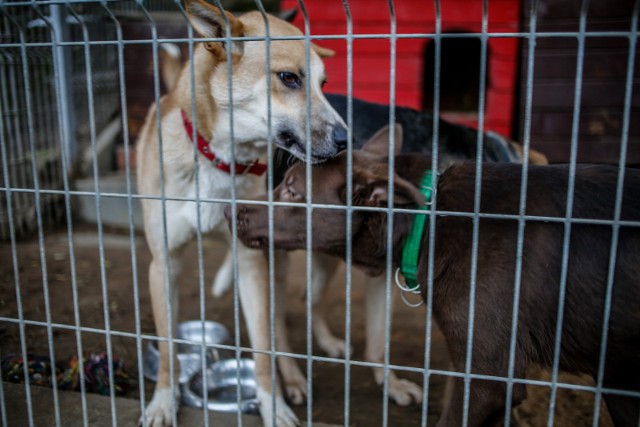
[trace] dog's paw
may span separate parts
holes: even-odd
[[[296,379],[290,380],[285,380],[284,385],[287,397],[292,404],[297,405],[301,405],[306,402],[307,394],[307,382],[305,376],[300,376],[302,377]]]
[[[353,348],[350,347],[347,351],[346,341],[345,341],[334,336],[326,336],[317,339],[319,347],[330,357],[335,358],[343,358],[347,356],[347,354],[351,355],[353,352]]]
[[[421,403],[423,394],[420,386],[408,380],[389,376],[389,397],[394,400],[397,405],[402,406],[407,406],[413,403]]]
[[[283,382],[286,395],[290,402],[295,405],[301,405],[306,401],[307,393],[307,380],[297,364],[296,360],[291,358],[278,358],[279,369]]]
[[[282,397],[276,397],[276,404],[275,425],[274,421],[272,399],[272,395],[258,387],[257,391],[257,395],[260,402],[260,409],[264,426],[267,427],[295,427],[300,425],[298,418],[288,406]]]
[[[172,396],[170,388],[163,388],[155,391],[152,399],[146,407],[144,416],[140,418],[139,425],[141,426],[145,425],[146,420],[146,427],[169,427],[173,425],[172,418],[174,400]],[[177,394],[175,401],[179,402],[179,397]]]

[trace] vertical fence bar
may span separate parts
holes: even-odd
[[[42,136],[43,134],[43,128],[45,137],[40,136],[40,140],[47,148],[47,164],[56,163],[58,156],[61,160],[64,155],[63,148],[59,147],[59,142],[52,138],[46,136],[55,134],[57,130],[56,121],[56,103],[54,100],[54,90],[46,83],[50,73],[49,69],[55,66],[53,54],[50,59],[48,53],[42,53],[37,66],[38,74],[37,80],[40,84],[35,94],[40,94],[40,98],[39,103],[41,111],[40,115],[44,124],[40,130]],[[57,190],[62,180],[61,174],[62,174],[61,168],[57,167],[46,167],[44,179],[47,189]],[[55,223],[58,216],[59,208],[57,201],[60,197],[54,194],[49,194],[47,202],[45,206],[47,210],[47,221],[51,224]],[[52,33],[47,26],[51,24],[48,20],[41,16],[45,25],[38,29],[38,38],[44,39]],[[53,40],[51,40],[52,50],[54,49]],[[33,9],[39,14],[38,8]]]
[[[306,173],[305,179],[307,191],[305,203],[306,203],[306,295],[306,348],[307,378],[307,423],[312,426],[313,404],[313,379],[312,375],[313,371],[312,314],[313,305],[312,296],[312,215],[313,211],[312,200],[311,147],[311,128],[310,124],[311,114],[311,106],[310,101],[311,89],[310,84],[311,68],[310,64],[311,42],[311,38],[310,22],[308,12],[304,0],[297,0],[304,17],[305,68],[306,75],[305,84],[305,135]]]
[[[22,300],[21,284],[17,254],[17,248],[13,223],[13,211],[11,203],[12,195],[10,181],[8,175],[8,158],[4,138],[2,131],[2,121],[0,121],[0,146],[2,155],[3,173],[3,177],[6,185],[5,192],[6,196],[7,212],[12,253],[12,261],[14,274],[16,295],[16,302],[18,314],[18,322],[20,338],[22,359],[26,361],[28,357],[24,316]],[[25,380],[25,392],[27,403],[27,409],[28,421],[30,426],[34,426],[30,382]],[[28,363],[23,363],[23,372],[24,378],[29,378],[28,367]]]
[[[157,25],[149,13],[142,0],[135,0],[138,6],[151,27],[154,98],[156,113],[156,129],[158,141],[158,151],[160,195],[162,218],[163,256],[165,261],[163,266],[165,297],[165,301],[167,312],[167,337],[160,337],[168,341],[170,390],[176,390],[175,372],[176,368],[174,354],[176,350],[173,341],[175,318],[177,314],[177,306],[175,313],[173,305],[174,288],[172,284],[172,270],[176,267],[171,265],[169,253],[167,210],[166,203],[167,203],[164,166],[164,157],[162,127],[162,115],[160,99],[160,87]],[[178,403],[175,393],[172,392],[172,424],[177,426],[177,415]],[[142,418],[147,417],[144,412]]]
[[[269,322],[270,326],[269,333],[269,348],[272,385],[271,391],[272,397],[272,403],[273,421],[275,426],[276,412],[277,382],[276,345],[276,305],[280,302],[276,297],[276,286],[284,286],[284,283],[276,285],[275,262],[274,229],[273,182],[273,171],[272,122],[271,77],[271,50],[270,27],[265,8],[260,0],[255,0],[256,6],[262,16],[265,27],[265,34],[264,38],[265,44],[266,64],[266,92],[267,114],[267,156],[268,160],[267,181],[267,194],[268,204],[267,208],[268,224],[268,246],[267,253],[268,257],[269,307]],[[283,258],[280,262],[285,262]]]
[[[387,228],[386,233],[387,245],[385,279],[385,332],[383,386],[383,418],[382,423],[383,427],[388,427],[389,384],[390,345],[391,333],[392,307],[392,286],[391,288],[393,253],[392,249],[394,216],[394,192],[395,138],[394,128],[395,124],[396,89],[396,61],[397,27],[395,6],[393,0],[388,0],[388,6],[390,18],[390,41],[389,102],[390,106],[389,113],[389,156],[388,169],[389,173],[388,180]]]
[[[343,0],[343,7],[347,21],[347,33],[346,37],[347,47],[347,118],[347,169],[346,174],[347,178],[346,187],[346,237],[352,235],[352,228],[353,154],[353,24],[350,6],[347,0]],[[350,419],[351,364],[351,321],[352,309],[351,305],[352,291],[352,239],[348,237],[346,246],[345,297],[345,358],[344,373],[345,377],[344,384],[344,426],[348,427]]]
[[[483,144],[485,109],[486,73],[487,61],[488,19],[488,0],[483,0],[482,11],[481,54],[478,111],[478,127],[476,155],[476,163],[474,197],[474,208],[472,240],[472,256],[471,263],[468,320],[468,326],[464,386],[463,409],[463,426],[467,427],[468,423],[470,390],[471,386],[471,377],[474,327],[476,286],[479,242],[479,232],[480,222],[479,218],[481,199]]]
[[[90,138],[92,150],[94,187],[95,194],[96,218],[98,233],[98,240],[100,263],[100,274],[103,304],[103,313],[105,325],[105,337],[108,359],[112,364],[113,360],[113,353],[111,337],[111,325],[109,308],[108,287],[105,264],[106,260],[104,248],[104,237],[101,210],[101,199],[99,182],[98,159],[96,143],[96,132],[93,75],[91,57],[89,33],[86,24],[69,4],[68,8],[72,15],[76,18],[82,29],[85,66],[85,76],[87,83],[87,102],[89,113]],[[117,427],[117,415],[115,401],[115,387],[109,387],[111,416],[113,427]],[[108,375],[109,379],[109,384],[115,384],[113,369],[109,369]]]
[[[201,335],[202,339],[200,352],[201,362],[200,370],[206,373],[207,353],[205,328],[206,312],[204,274],[203,243],[201,211],[200,180],[199,169],[200,171],[199,156],[198,148],[196,144],[192,144],[192,153],[194,164],[194,184],[196,211],[196,243],[198,263],[199,310],[199,315],[201,323]],[[188,24],[188,19],[186,13],[179,0],[175,0],[175,4],[181,12],[187,24],[188,40],[189,64],[190,85],[192,120],[192,133],[190,137],[192,141],[197,141],[198,137],[198,120],[195,85],[196,86],[193,56],[194,48],[193,31],[193,27]],[[204,402],[208,402],[208,396],[209,392],[208,383],[209,375],[202,375],[202,385],[201,390]],[[206,404],[202,407],[203,415],[203,423],[205,427],[208,427],[209,423],[208,408]]]
[[[5,187],[6,207],[7,211],[8,229],[10,240],[15,289],[21,352],[21,356],[24,361],[28,360],[27,341],[24,314],[22,300],[22,290],[15,232],[12,201],[11,180],[9,174],[9,159],[5,140],[4,125],[4,120],[0,120],[0,151],[2,158],[2,170]],[[25,381],[24,386],[27,405],[27,414],[28,422],[30,427],[34,427],[34,420],[30,381]],[[23,374],[24,378],[29,378],[29,375],[27,363],[23,363]],[[4,117],[3,104],[0,102],[0,117]],[[5,94],[6,88],[3,84],[2,90]],[[3,69],[0,71],[4,75]]]
[[[71,158],[64,153],[65,147],[61,147],[62,178],[66,218],[68,250],[71,275],[72,298],[74,313],[74,320],[79,379],[80,387],[83,425],[88,427],[88,419],[85,376],[81,327],[80,306],[78,295],[78,284],[76,271],[75,252],[73,237],[73,214],[71,206],[69,175]],[[75,137],[75,129],[66,127],[64,123],[69,121],[64,115],[66,110],[62,106],[68,93],[63,92],[61,85],[63,79],[59,74],[66,71],[65,67],[59,69],[58,65],[64,60],[59,57],[64,50],[57,48],[62,40],[57,28],[36,8],[36,11],[49,27],[51,36],[54,78],[53,78],[56,96],[58,123],[59,144],[63,145],[69,141],[65,132],[73,132]]]
[[[56,78],[59,89],[58,102],[61,119],[59,121],[63,129],[63,154],[68,165],[71,165],[76,155],[77,149],[76,132],[75,134],[76,122],[73,98],[73,88],[71,58],[71,53],[70,48],[66,48],[57,42],[53,48],[55,51],[55,66],[59,71]],[[65,7],[59,4],[50,4],[51,24],[53,27],[53,31],[57,36],[59,42],[63,42],[69,40],[69,27],[66,21],[67,14]]]
[[[607,347],[613,288],[620,230],[620,222],[622,206],[623,190],[628,146],[630,119],[632,100],[635,61],[638,33],[638,15],[640,8],[640,0],[636,0],[631,21],[630,33],[628,38],[629,48],[626,76],[624,106],[618,177],[612,231],[609,265],[607,277],[606,293],[599,359],[594,406],[593,427],[597,427],[599,423]]]
[[[21,79],[16,76],[19,72],[20,62],[15,56],[8,55],[8,63],[10,64],[8,74],[8,87],[13,89],[3,90],[3,97],[7,92],[11,95],[5,104],[13,113],[13,120],[8,120],[9,132],[13,131],[13,137],[12,139],[15,143],[13,147],[8,146],[10,154],[8,159],[18,159],[22,162],[26,162],[27,156],[25,149],[25,139],[23,135],[26,131],[20,117],[25,115],[23,109],[25,103],[20,100],[19,95],[24,92],[24,86],[21,82]],[[17,226],[19,232],[31,227],[31,225],[25,224],[24,213],[33,209],[33,198],[30,194],[22,193],[17,193],[13,195],[18,213],[17,224],[14,220],[14,226]],[[27,167],[17,167],[15,173],[14,185],[28,187],[30,179]],[[6,18],[12,22],[17,26],[18,25],[7,13]],[[8,22],[4,23],[9,27]]]
[[[20,48],[22,64],[22,78],[24,83],[25,93],[25,105],[27,116],[27,125],[28,143],[31,160],[31,171],[33,176],[33,180],[37,228],[43,287],[43,292],[45,307],[45,314],[50,363],[52,367],[56,366],[49,290],[48,274],[44,236],[44,229],[42,217],[41,198],[38,169],[36,159],[36,147],[34,137],[34,126],[33,111],[31,99],[31,88],[30,75],[28,67],[27,43],[23,27],[15,23],[19,30]],[[51,377],[54,408],[54,418],[56,426],[61,426],[59,400],[56,375]]]
[[[561,350],[562,329],[564,314],[564,309],[568,269],[572,213],[573,209],[578,142],[581,97],[585,46],[587,14],[590,0],[583,0],[581,5],[579,26],[578,45],[574,99],[574,108],[572,122],[572,132],[570,154],[569,175],[564,226],[562,262],[555,338],[550,400],[547,423],[549,427],[553,425],[555,406],[558,384],[559,363]]]
[[[537,0],[532,0],[530,9],[526,84],[524,130],[523,135],[523,164],[521,176],[520,198],[518,212],[519,216],[516,248],[515,265],[514,292],[512,313],[511,334],[509,350],[508,373],[505,408],[505,426],[511,425],[511,414],[516,351],[520,296],[522,280],[522,268],[524,239],[526,206],[530,143],[534,68],[537,21]]]
[[[141,415],[145,412],[145,399],[144,374],[141,329],[140,302],[137,263],[137,254],[135,240],[134,212],[133,205],[132,190],[130,137],[128,123],[128,111],[126,99],[126,90],[124,48],[122,27],[105,0],[101,0],[102,7],[106,10],[116,29],[118,70],[120,91],[122,126],[124,151],[127,212],[129,239],[131,254],[132,279],[134,306],[134,315],[136,342],[136,353],[138,361],[138,379],[140,396],[139,400]],[[146,418],[141,416],[142,427],[146,427]]]
[[[266,12],[262,3],[260,0],[255,0],[256,5],[262,16],[265,27],[265,47],[266,61],[265,65],[266,83],[267,125],[267,157],[268,161],[267,180],[267,196],[268,204],[267,208],[268,224],[268,265],[269,275],[268,279],[269,285],[269,313],[270,333],[269,346],[271,359],[271,370],[273,406],[274,419],[276,408],[275,404],[277,393],[276,336],[275,330],[276,326],[276,314],[277,304],[282,302],[276,299],[276,285],[282,291],[285,283],[275,284],[277,277],[275,273],[274,219],[273,192],[274,185],[273,176],[273,162],[272,129],[271,68],[271,50],[270,27]],[[282,258],[280,262],[286,262]],[[281,303],[279,309],[283,309]]]
[[[4,382],[5,381],[0,381],[0,418],[2,421],[2,425],[4,426],[8,426],[6,406],[5,401]],[[0,378],[2,378],[2,368],[0,365]],[[0,352],[0,357],[2,357],[2,355]]]
[[[432,329],[433,293],[435,250],[437,199],[437,190],[439,173],[432,173],[433,180],[432,184],[433,188],[429,216],[429,232],[427,268],[427,288],[425,306],[425,344],[423,364],[424,368],[423,377],[423,395],[421,405],[421,427],[427,426],[430,373]],[[441,51],[442,40],[441,35],[442,28],[440,0],[434,0],[435,17],[434,56],[434,81],[432,126],[433,130],[431,145],[432,149],[432,171],[439,171],[438,161],[439,157],[439,127],[440,93]]]
[[[239,317],[240,313],[239,288],[238,246],[237,227],[237,199],[235,158],[236,154],[235,147],[235,140],[233,98],[232,54],[230,49],[226,49],[226,55],[228,96],[230,109],[229,120],[229,142],[231,149],[230,172],[232,184],[231,188],[232,226],[233,279],[234,283],[234,313],[236,357],[238,365],[240,361],[240,321]],[[222,16],[225,24],[225,42],[227,46],[231,46],[232,42],[231,32],[229,22],[221,3],[220,0],[215,0],[215,5],[223,12]],[[272,405],[273,415],[272,420],[275,426],[275,398],[272,398]],[[237,425],[242,427],[242,419],[241,414],[238,410],[237,417]],[[238,406],[240,403],[240,395],[238,394],[237,400]],[[239,370],[236,378],[239,383]]]

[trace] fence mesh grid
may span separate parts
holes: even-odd
[[[388,12],[389,28],[387,33],[355,33],[350,2],[341,2],[346,25],[344,34],[314,34],[305,1],[297,2],[304,23],[302,36],[232,37],[230,31],[218,38],[201,39],[188,25],[185,9],[178,1],[0,1],[0,130],[2,162],[0,237],[10,256],[11,274],[5,281],[13,287],[12,316],[0,311],[2,324],[18,327],[20,357],[29,360],[29,327],[46,328],[48,362],[54,367],[59,354],[71,351],[56,344],[57,331],[73,332],[77,354],[85,353],[84,333],[103,335],[107,356],[113,361],[112,339],[126,339],[135,344],[141,413],[150,397],[144,387],[144,355],[146,343],[200,344],[200,368],[205,371],[208,348],[232,351],[238,360],[243,353],[269,356],[271,379],[278,377],[277,356],[305,362],[306,423],[322,422],[314,395],[324,393],[314,387],[314,364],[323,362],[344,365],[344,425],[350,425],[353,413],[368,409],[352,406],[352,367],[380,368],[383,373],[382,417],[374,422],[389,425],[390,372],[413,372],[423,376],[420,425],[427,425],[430,408],[430,379],[434,376],[460,378],[465,381],[463,425],[468,425],[471,380],[506,382],[504,425],[511,425],[511,400],[514,384],[550,387],[551,393],[546,425],[553,425],[558,389],[593,392],[593,426],[599,425],[602,393],[640,398],[640,391],[608,389],[603,382],[614,275],[620,227],[640,227],[640,222],[621,220],[623,187],[634,108],[639,2],[635,2],[628,30],[588,30],[589,0],[582,0],[577,31],[537,31],[538,2],[526,2],[527,31],[498,32],[489,30],[490,1],[483,0],[480,32],[444,32],[440,1],[434,0],[435,31],[422,33],[398,32],[395,1],[380,3]],[[429,248],[423,367],[391,364],[393,285],[392,252],[387,252],[385,276],[374,280],[385,281],[384,356],[381,363],[354,359],[348,350],[344,357],[319,356],[312,346],[314,262],[311,249],[306,251],[306,349],[299,353],[279,348],[276,338],[277,306],[283,304],[277,286],[279,261],[274,244],[274,207],[288,204],[275,202],[271,189],[265,202],[243,199],[233,184],[228,198],[201,197],[201,158],[194,143],[194,196],[166,195],[164,155],[159,155],[160,194],[137,193],[133,181],[132,134],[128,99],[126,47],[143,45],[150,47],[153,101],[159,110],[162,91],[161,58],[164,46],[176,42],[188,52],[192,111],[196,111],[194,51],[197,42],[265,41],[267,62],[266,87],[271,87],[271,42],[282,40],[304,40],[306,54],[304,72],[311,76],[311,43],[341,39],[346,45],[347,140],[354,141],[354,42],[369,39],[389,46],[388,105],[397,105],[397,45],[403,40],[430,40],[434,42],[433,133],[431,139],[432,169],[439,170],[441,53],[443,40],[467,38],[481,41],[477,123],[475,199],[473,213],[438,211],[436,194],[429,215]],[[178,201],[195,203],[199,309],[198,316],[203,325],[211,308],[206,305],[205,265],[202,206],[232,203],[233,345],[211,344],[178,338],[174,329],[177,307],[172,301],[170,282],[179,273],[167,262],[162,269],[168,329],[166,338],[142,332],[141,319],[149,310],[140,304],[139,259],[134,205],[145,199],[162,204],[163,257],[170,260],[170,204]],[[590,38],[620,38],[628,41],[615,214],[611,220],[573,218],[572,211],[579,142],[585,50]],[[569,187],[564,217],[535,216],[525,213],[531,139],[536,44],[540,39],[577,40],[577,57],[571,126]],[[523,158],[518,215],[482,213],[481,204],[489,40],[511,37],[522,42],[523,91],[522,136]],[[564,302],[572,227],[576,224],[610,225],[612,233],[598,375],[594,386],[561,382],[559,378]],[[525,225],[534,222],[557,223],[563,225],[563,254],[551,381],[515,377],[517,335]],[[517,221],[517,246],[508,376],[502,377],[472,373],[475,299],[480,220],[493,218]],[[465,370],[461,372],[433,368],[431,361],[433,294],[436,218],[443,216],[469,217],[473,222],[470,301]],[[269,207],[268,294],[269,348],[257,349],[241,344],[241,326],[239,246],[236,219],[239,203]],[[114,301],[109,289],[102,202],[112,199],[124,200],[127,210],[127,237],[130,248],[135,331],[112,329],[110,308]],[[76,268],[82,257],[77,241],[75,205],[80,198],[93,199],[96,213],[103,327],[83,326]],[[50,306],[62,303],[50,298],[51,277],[46,246],[50,225],[65,223],[72,288],[71,314],[63,321],[53,319]],[[44,308],[43,321],[24,316],[24,286],[19,246],[20,238],[29,231],[36,231]],[[120,127],[126,174],[126,191],[109,191],[101,181],[100,161],[102,133],[116,116],[122,117]],[[386,245],[392,247],[394,215],[401,213],[426,214],[418,210],[394,208],[392,197],[386,208],[357,208],[351,204],[352,182],[347,180],[346,207],[315,203],[310,195],[305,199],[307,231],[312,229],[312,211],[343,209],[347,212],[346,235],[351,236],[353,212],[363,210],[387,212]],[[352,241],[347,239],[345,285],[345,348],[352,346]],[[189,36],[159,37],[159,12],[179,17]],[[78,358],[83,425],[89,425],[84,359]],[[267,158],[274,158],[271,91],[267,91]],[[51,376],[55,426],[62,426],[65,408],[60,406],[56,374]],[[147,24],[147,36],[123,38],[123,26],[130,20]],[[93,187],[78,188],[74,181],[84,155],[91,166],[84,174],[93,180]],[[234,133],[238,129],[230,103],[231,179],[236,182]],[[24,383],[29,425],[37,425],[30,381]],[[227,49],[228,99],[234,98],[232,49]],[[177,389],[175,348],[169,344],[170,386]],[[161,113],[153,123],[160,148],[171,143],[163,133]],[[0,399],[3,425],[9,425],[6,388],[0,386]],[[116,390],[109,388],[111,425],[117,426]],[[311,117],[311,83],[305,80],[306,118]],[[311,153],[312,136],[311,121],[306,119],[306,153]],[[257,0],[252,6],[263,14],[278,9]],[[274,426],[281,402],[272,398],[270,412]],[[276,182],[271,162],[265,179],[270,190]],[[313,188],[311,161],[306,165],[306,188]],[[353,172],[352,144],[348,144],[347,174]],[[198,117],[194,114],[192,140],[198,139]],[[397,120],[394,108],[390,108],[388,120],[392,126]],[[306,233],[306,248],[312,248],[314,235]],[[389,153],[394,154],[394,133],[390,132]],[[394,179],[390,173],[388,191],[393,195]],[[209,425],[207,408],[203,407],[203,423]],[[114,371],[108,370],[109,384],[115,384]],[[270,394],[277,395],[277,383],[273,379]],[[22,366],[24,378],[31,376],[26,363]],[[204,375],[202,392],[207,397],[207,379]],[[216,5],[234,9],[233,1]],[[177,411],[172,412],[173,425],[178,425]],[[239,412],[235,421],[241,426],[244,420]],[[388,166],[393,170],[393,155]]]

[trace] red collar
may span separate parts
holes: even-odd
[[[197,136],[197,147],[199,152],[212,162],[215,167],[227,173],[231,173],[231,165],[222,161],[210,150],[208,142],[198,133]],[[256,160],[250,163],[235,163],[235,168],[236,174],[246,174],[248,173],[259,176],[263,175],[267,169],[267,165],[260,163],[257,158]],[[181,111],[184,127],[191,141],[193,142],[193,125],[183,109]]]

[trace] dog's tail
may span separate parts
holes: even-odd
[[[212,293],[214,297],[219,297],[223,295],[231,288],[233,281],[233,255],[231,250],[229,250],[226,255],[224,260],[222,264],[219,268],[214,281],[212,289]]]
[[[549,162],[546,156],[542,153],[536,150],[532,149],[529,150],[529,155],[530,163],[536,165],[547,165],[550,163]]]
[[[489,160],[500,162],[509,162],[522,163],[524,156],[524,147],[520,144],[504,137],[497,133],[490,131],[485,133],[485,150]],[[540,152],[530,148],[529,153],[529,160],[531,164],[540,165],[545,165],[549,163],[545,155]]]
[[[160,59],[161,77],[167,92],[171,91],[177,82],[182,68],[181,53],[180,47],[174,43],[160,43]]]

